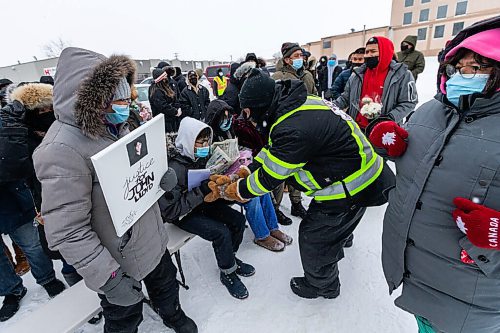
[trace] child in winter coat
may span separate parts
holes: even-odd
[[[212,129],[204,123],[186,116],[181,122],[175,143],[175,149],[171,149],[169,153],[169,166],[174,169],[178,179],[178,183],[174,190],[160,198],[159,203],[164,221],[175,224],[180,228],[191,233],[198,235],[204,239],[212,242],[216,258],[220,271],[220,279],[234,298],[243,299],[248,297],[248,291],[238,276],[252,276],[255,272],[254,267],[239,260],[235,255],[242,241],[245,227],[245,216],[230,207],[227,203],[220,200],[210,203],[204,202],[205,197],[212,192],[206,180],[198,187],[188,190],[188,171],[194,169],[201,169],[205,168],[209,151],[209,147],[212,141]]]

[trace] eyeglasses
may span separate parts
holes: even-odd
[[[493,66],[487,65],[468,65],[459,67],[453,66],[455,65],[448,64],[445,69],[447,76],[450,77],[457,73],[457,72],[464,78],[474,78],[478,71],[483,70],[487,68],[491,68]],[[463,75],[473,75],[471,76],[463,77],[465,76]]]

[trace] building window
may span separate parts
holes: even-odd
[[[414,0],[405,0],[405,7],[410,7],[414,5]]]
[[[409,13],[404,13],[403,23],[404,25],[411,24],[412,22],[412,12],[407,12]]]
[[[331,41],[327,40],[329,41],[324,40],[326,41],[323,41],[323,49],[327,49],[331,48]]]
[[[435,26],[434,38],[442,38],[444,35],[445,26],[443,25],[437,25],[439,26]]]
[[[420,11],[419,22],[428,21],[429,19],[429,9],[423,9]]]
[[[432,0],[421,0],[421,2],[422,4],[427,3],[428,3]]]
[[[436,18],[439,19],[446,18],[447,14],[447,11],[448,5],[443,5],[438,7],[437,16]]]
[[[419,28],[417,32],[417,36],[418,38],[416,39],[421,40],[425,40],[426,38],[427,33],[427,29],[426,27],[424,28]]]
[[[467,1],[462,1],[457,3],[455,15],[462,15],[466,14],[467,8]]]
[[[453,30],[452,35],[455,36],[462,30],[463,30],[464,26],[464,22],[456,22],[458,23],[454,23],[453,28]]]

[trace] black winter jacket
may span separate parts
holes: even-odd
[[[167,96],[161,89],[157,89],[151,94],[154,84],[149,87],[149,99],[153,116],[153,117],[159,114],[164,114],[165,120],[165,132],[177,132],[179,125],[179,119],[176,115],[180,106],[178,99],[177,88],[177,84],[175,84],[174,89],[175,95],[172,97]]]
[[[176,81],[179,93],[180,92],[182,92],[187,86],[186,82],[186,78],[185,76],[181,74],[181,75],[174,77],[175,82]]]
[[[241,114],[241,110],[239,100],[239,96],[240,88],[239,88],[237,80],[230,79],[228,83],[227,87],[224,93],[219,99],[223,100],[233,108],[233,113],[237,115]]]
[[[206,117],[207,108],[210,102],[209,91],[204,87],[202,85],[198,85],[198,93],[195,92],[193,88],[189,85],[181,92],[180,102],[182,110],[182,117],[191,117],[199,120],[204,121]]]
[[[274,127],[270,134],[271,145],[265,146],[273,156],[289,164],[296,164],[307,163],[301,168],[309,172],[323,189],[335,182],[342,180],[359,169],[361,164],[359,148],[346,121],[332,111],[319,109],[296,112],[282,121]],[[294,80],[288,80],[277,83],[275,95],[267,116],[267,122],[269,127],[282,116],[304,104],[307,98],[306,88],[303,82]],[[387,188],[387,184],[380,184],[376,181],[363,191],[352,198],[357,204],[369,206],[387,201],[382,196],[380,185]],[[279,180],[262,171],[258,173],[260,183],[267,189],[275,189],[283,180]],[[341,200],[325,201],[324,204],[331,204],[343,209],[354,203],[346,198]],[[240,182],[239,191],[244,198],[250,198],[255,197],[249,191],[245,182]],[[293,177],[286,178],[293,187],[301,191],[308,191]],[[249,168],[253,171],[262,166],[256,160]],[[394,175],[389,175],[389,183],[393,183]],[[374,193],[373,188],[378,188]]]

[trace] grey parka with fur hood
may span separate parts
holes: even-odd
[[[69,264],[73,265],[83,277],[87,286],[97,292],[105,284],[113,272],[120,267],[129,275],[140,281],[157,266],[165,252],[168,240],[157,203],[152,206],[122,238],[117,237],[103,194],[98,178],[89,158],[118,139],[109,133],[103,121],[102,110],[106,104],[110,102],[121,77],[125,76],[128,82],[132,85],[135,78],[136,66],[132,60],[124,56],[112,56],[108,59],[101,55],[87,50],[76,48],[67,48],[62,53],[58,62],[54,88],[54,111],[57,119],[47,133],[43,141],[34,154],[34,162],[37,176],[42,184],[42,215],[44,219],[48,243],[51,249],[60,251]],[[119,138],[129,133],[127,123],[119,127]],[[110,168],[119,166],[110,164]]]

